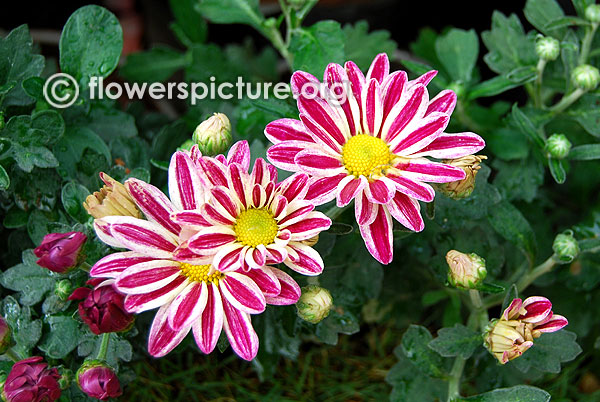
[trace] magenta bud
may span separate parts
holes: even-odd
[[[114,398],[122,395],[122,391],[119,380],[113,369],[99,361],[90,361],[85,363],[77,372],[77,381],[80,388],[84,393],[90,397],[102,400],[106,400],[110,398]]]
[[[33,251],[38,258],[37,264],[54,272],[61,273],[67,273],[79,263],[82,259],[81,250],[83,245],[87,239],[86,235],[80,232],[71,232],[67,233],[52,233],[45,236],[41,244]]]
[[[57,400],[61,395],[61,390],[58,381],[61,377],[56,368],[49,369],[41,356],[35,356],[18,362],[14,364],[8,376],[4,385],[4,397],[7,402],[52,402]]]

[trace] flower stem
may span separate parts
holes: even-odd
[[[4,354],[14,362],[18,362],[18,361],[22,360],[18,354],[11,348],[9,348]]]
[[[448,402],[454,401],[456,398],[460,397],[460,380],[467,360],[460,356],[457,356],[455,360],[452,368],[450,373],[450,377],[448,387]]]
[[[480,294],[478,290],[469,290],[469,295],[472,302],[474,308],[473,312],[476,316],[475,325],[477,325],[477,320],[479,325],[479,329],[483,331],[483,330],[487,325],[489,321],[489,318],[487,310],[484,306],[483,301]]]
[[[594,36],[599,24],[597,23],[592,23],[591,26],[587,27],[584,37],[582,41],[582,46],[580,55],[578,61],[580,65],[586,63],[589,56],[590,51]]]
[[[102,335],[102,339],[99,351],[97,355],[97,360],[105,360],[107,355],[108,347],[110,339],[110,333],[105,333]]]
[[[569,94],[564,96],[559,102],[550,108],[550,112],[559,113],[563,111],[580,98],[586,91],[579,88]]]
[[[543,108],[543,102],[541,94],[542,89],[542,85],[543,75],[546,64],[546,60],[540,58],[536,67],[537,77],[535,83],[535,88],[533,93],[534,97],[533,96],[534,105],[538,108]]]

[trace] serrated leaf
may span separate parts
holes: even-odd
[[[7,322],[13,331],[13,335],[16,345],[13,349],[21,356],[28,356],[31,350],[38,342],[42,334],[42,324],[41,320],[31,320],[31,309],[27,306],[20,306],[18,302],[11,296],[7,296],[2,302],[2,316]]]
[[[535,387],[526,385],[519,385],[509,388],[501,388],[478,395],[467,398],[459,398],[458,401],[481,402],[516,402],[520,401],[535,402],[546,402],[550,401],[551,395],[545,391]]]
[[[471,80],[472,72],[477,60],[479,51],[479,42],[477,34],[474,30],[467,31],[453,28],[444,35],[437,38],[435,46],[437,56],[452,80],[458,82],[467,83]]]
[[[520,248],[527,257],[530,262],[534,262],[537,246],[535,234],[529,223],[519,210],[507,201],[503,201],[490,210],[488,217],[489,222],[496,232],[506,239]]]
[[[465,359],[470,358],[476,348],[482,345],[482,336],[480,332],[475,331],[460,324],[455,324],[454,327],[440,329],[436,338],[429,342],[428,346],[439,354],[444,357],[449,357],[460,356]]]
[[[430,377],[421,373],[402,353],[400,345],[394,351],[399,360],[389,371],[385,379],[393,388],[390,398],[390,402],[425,401],[445,401],[447,398],[447,382],[440,379]]]
[[[571,16],[565,16],[550,21],[545,24],[544,28],[544,32],[550,32],[554,30],[570,26],[584,26],[589,25],[589,22],[583,19]]]
[[[443,377],[442,360],[440,356],[432,350],[428,346],[433,338],[429,331],[424,327],[416,325],[411,325],[402,337],[401,344],[402,350],[407,359],[411,361],[415,366],[425,374],[435,377]]]
[[[39,349],[45,352],[48,357],[57,359],[61,359],[68,355],[73,350],[77,347],[80,338],[79,323],[70,316],[51,316],[46,319],[46,323],[50,326],[50,330],[44,337],[38,346]]]
[[[68,128],[61,139],[54,147],[54,153],[60,164],[59,173],[66,178],[73,179],[77,177],[78,169],[78,164],[81,160],[86,149],[91,149],[99,153],[104,156],[107,164],[111,163],[111,154],[105,142],[91,130],[83,127]]]
[[[54,290],[56,279],[51,275],[50,271],[39,266],[35,262],[37,259],[31,250],[27,250],[23,252],[23,262],[6,270],[0,277],[0,282],[4,287],[20,293],[20,303],[26,306],[30,306],[36,304],[42,300],[45,295]]]
[[[326,66],[330,63],[334,63],[343,64],[345,60],[344,45],[344,34],[338,22],[329,20],[317,22],[317,23],[307,28],[300,29],[294,32],[290,43],[289,50],[293,55],[293,63],[292,67],[294,71],[300,70],[308,72],[316,76],[322,76]]]
[[[506,91],[517,87],[534,80],[536,76],[535,68],[531,67],[519,67],[506,75],[498,76],[480,83],[471,88],[468,93],[468,99],[475,99],[483,97],[487,97],[497,95]]]
[[[78,9],[70,16],[65,25],[62,32],[59,45],[60,59],[60,65],[62,72],[69,74],[80,82],[86,83],[91,76],[106,77],[115,69],[119,61],[123,45],[123,32],[118,20],[111,12],[104,8],[96,5],[88,5]]]
[[[369,27],[367,21],[362,20],[357,22],[353,26],[349,24],[344,25],[343,30],[345,38],[345,51],[346,59],[354,61],[359,67],[364,70],[368,69],[375,56],[380,53],[385,53],[391,56],[397,47],[397,43],[390,38],[390,32],[383,30],[377,30],[369,32]]]
[[[532,369],[544,372],[555,373],[559,373],[561,369],[561,363],[572,361],[583,351],[576,341],[577,335],[571,331],[561,330],[553,333],[542,334],[542,336],[534,341],[534,345],[529,349],[520,357],[509,362],[523,372],[527,372]]]
[[[130,342],[116,333],[112,333],[111,332],[107,351],[106,360],[109,365],[113,367],[118,368],[120,361],[130,362],[133,352]],[[78,338],[79,344],[77,352],[80,357],[95,357],[99,352],[102,341],[102,335],[95,335],[88,331],[81,338]]]
[[[358,319],[355,315],[347,311],[339,312],[334,310],[330,312],[329,316],[319,323],[316,328],[316,336],[323,342],[330,345],[336,345],[338,341],[338,336],[340,333],[350,335],[356,333],[360,330]]]

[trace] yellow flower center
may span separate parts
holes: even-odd
[[[209,274],[211,270],[211,265],[192,265],[188,263],[181,263],[180,267],[182,274],[189,278],[191,280],[197,282],[211,282],[217,285],[219,284],[219,280],[223,278],[224,276],[220,271],[216,270]]]
[[[349,173],[357,177],[362,175],[368,178],[375,174],[382,175],[384,170],[390,166],[393,155],[388,146],[382,139],[365,134],[359,134],[349,139],[343,147],[342,152],[343,163]]]
[[[246,246],[255,247],[261,244],[266,245],[272,244],[278,232],[278,225],[271,212],[265,209],[260,209],[252,208],[241,212],[234,226],[234,230],[238,241]]]

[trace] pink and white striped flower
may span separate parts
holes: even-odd
[[[250,174],[246,165],[213,158],[200,158],[201,173],[211,184],[209,200],[198,210],[173,213],[173,221],[198,231],[180,246],[197,255],[214,256],[213,265],[222,272],[260,268],[266,264],[283,263],[293,270],[306,275],[317,275],[323,271],[323,262],[318,252],[304,242],[330,227],[332,221],[322,213],[314,210],[314,204],[304,199],[309,187],[308,174],[296,174],[277,184],[277,170],[262,159],[257,159]]]
[[[185,152],[177,152],[171,159],[169,174],[169,188],[170,200],[156,187],[136,179],[129,179],[125,184],[134,201],[148,220],[124,216],[110,216],[97,219],[94,224],[98,237],[109,245],[130,250],[109,255],[100,260],[92,267],[90,274],[95,277],[112,278],[118,291],[127,295],[124,304],[127,311],[137,313],[158,308],[149,335],[148,352],[155,357],[164,356],[179,344],[191,330],[201,351],[208,354],[214,349],[220,334],[224,330],[234,351],[243,359],[252,360],[258,351],[258,337],[252,326],[250,315],[261,313],[267,303],[279,305],[296,303],[300,295],[300,288],[289,275],[273,267],[262,266],[249,272],[235,271],[221,272],[216,269],[210,256],[199,255],[181,247],[195,232],[193,228],[182,226],[172,217],[187,210],[197,210],[203,205],[205,196],[197,166]]]
[[[296,71],[291,78],[292,89],[298,96],[297,102],[301,120],[281,119],[270,123],[265,130],[266,137],[275,144],[269,148],[267,155],[270,162],[282,169],[309,174],[313,177],[306,198],[319,205],[335,199],[338,207],[344,207],[354,200],[356,218],[368,249],[375,258],[385,264],[391,262],[393,253],[392,217],[411,230],[420,231],[424,228],[419,201],[431,202],[435,195],[434,189],[425,182],[444,183],[463,179],[466,175],[462,169],[426,159],[430,157],[440,159],[458,158],[478,151],[485,146],[483,139],[474,133],[449,134],[444,132],[456,103],[456,94],[446,89],[430,100],[426,85],[437,75],[435,70],[409,82],[404,71],[391,72],[387,55],[381,54],[375,58],[366,76],[350,60],[344,67],[331,63],[325,70],[324,81],[329,91],[315,96],[302,89],[320,84],[317,78],[305,72]],[[343,93],[346,83],[350,83],[350,90]]]

